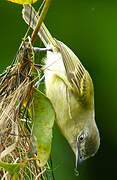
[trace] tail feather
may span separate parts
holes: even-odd
[[[39,17],[34,9],[31,5],[23,5],[23,7],[22,14],[23,18],[27,24],[31,26],[32,29],[34,29],[37,23]],[[53,42],[54,40],[49,32],[45,26],[43,22],[38,33],[39,36],[45,46],[46,47],[53,46],[52,40]]]

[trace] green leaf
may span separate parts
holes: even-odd
[[[50,154],[51,149],[52,135],[52,129],[54,124],[55,114],[54,110],[50,101],[45,95],[38,90],[34,88],[33,89],[33,127],[32,131],[33,139],[34,148],[35,147],[37,152],[37,156],[39,160],[39,166],[41,167],[45,165],[46,164]]]
[[[9,173],[12,177],[12,180],[17,180],[18,178],[18,173],[20,169],[21,168],[28,162],[26,161],[19,163],[13,163],[15,164],[10,163],[6,163],[2,161],[0,161],[0,167],[5,169],[5,170],[9,172]]]
[[[36,2],[38,0],[7,0],[13,2],[13,3],[24,4],[32,4]]]

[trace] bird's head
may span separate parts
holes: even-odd
[[[96,125],[92,127],[91,126],[84,128],[82,132],[81,130],[80,132],[77,136],[76,142],[75,146],[76,146],[75,152],[76,158],[76,167],[78,167],[81,163],[84,160],[92,156],[94,156],[98,149],[100,144],[100,139],[98,130],[96,126]]]

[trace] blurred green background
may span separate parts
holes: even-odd
[[[64,139],[56,126],[54,128],[54,135],[52,149],[54,169],[56,180],[99,180],[106,179],[117,180],[117,1],[113,0],[53,0],[52,4],[45,21],[53,36],[62,41],[72,49],[79,58],[92,77],[95,89],[95,101],[96,121],[99,128],[101,139],[101,143],[100,148],[95,157],[89,159],[82,164],[79,169],[80,176],[75,176],[74,170],[75,166],[75,158],[73,153],[65,139]],[[27,26],[22,19],[21,14],[22,6],[11,3],[4,0],[0,0],[0,73],[11,63],[17,51],[23,37],[27,29]]]

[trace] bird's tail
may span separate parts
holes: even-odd
[[[31,27],[33,30],[36,26],[37,22],[39,18],[39,15],[38,17],[37,13],[31,5],[23,5],[23,7],[22,14],[23,18],[27,24],[31,26]],[[39,36],[46,48],[47,47],[52,46],[56,47],[57,46],[56,42],[49,32],[45,25],[44,24],[43,22],[38,33]]]

